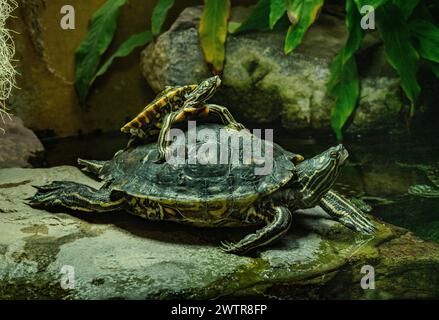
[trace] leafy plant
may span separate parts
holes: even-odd
[[[363,18],[362,8],[367,5],[373,7],[376,20],[376,28],[384,44],[387,58],[390,64],[400,76],[402,88],[410,102],[410,115],[414,114],[416,103],[421,89],[416,77],[420,59],[427,60],[434,74],[439,78],[439,30],[430,12],[437,3],[426,0],[346,0],[346,26],[348,30],[348,38],[344,47],[331,63],[331,74],[327,85],[328,93],[334,100],[331,124],[338,139],[342,139],[342,130],[354,111],[360,95],[361,86],[357,67],[356,56],[362,44],[366,31],[361,28],[361,22]],[[307,31],[317,19],[325,1],[321,0],[259,0],[246,20],[240,23],[228,21],[230,14],[230,0],[204,0],[204,7],[199,29],[200,43],[207,63],[211,65],[215,73],[221,73],[225,57],[225,44],[227,33],[237,33],[253,31],[285,31],[284,52],[289,54],[300,45]],[[81,102],[85,101],[89,90],[95,79],[106,72],[115,58],[128,55],[134,48],[144,45],[160,33],[169,9],[174,5],[175,0],[158,0],[152,14],[152,31],[132,36],[105,62],[98,68],[102,56],[107,50],[115,31],[119,9],[127,0],[108,0],[93,17],[89,32],[77,52],[76,79],[75,83]]]
[[[93,82],[102,55],[106,52],[113,38],[117,25],[117,19],[121,7],[125,4],[126,0],[110,0],[105,3],[92,17],[88,33],[86,37],[81,44],[76,53],[76,63],[75,84],[78,95],[81,102],[85,102],[89,89]]]
[[[222,69],[225,55],[225,43],[227,32],[227,24],[230,13],[230,0],[225,0],[221,1],[215,0],[206,0],[201,19],[199,29],[199,35],[201,46],[203,50],[206,61],[212,65],[215,73],[219,73]]]

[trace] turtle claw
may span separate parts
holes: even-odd
[[[26,199],[28,203],[30,206],[39,207],[49,206],[54,205],[57,200],[58,193],[57,190],[55,191],[48,191],[50,192],[43,191],[39,191],[33,196]]]
[[[160,152],[159,150],[159,153],[156,159],[152,161],[155,162],[153,163],[160,164],[166,162],[167,158],[167,155],[171,154],[167,147],[164,151],[165,152]]]
[[[33,196],[26,199],[29,205],[37,207],[48,207],[60,204],[60,198],[62,198],[66,192],[76,186],[77,184],[73,182],[65,181],[54,181],[51,183],[46,185],[38,186],[33,186],[37,189],[37,193]]]
[[[45,191],[54,190],[59,188],[66,182],[60,181],[53,181],[52,183],[44,185],[33,185],[31,186],[35,188],[39,191]]]
[[[350,215],[342,218],[338,221],[341,223],[354,231],[359,232],[365,234],[372,234],[376,232],[377,228],[365,217],[361,215]]]
[[[164,156],[159,156],[154,160],[152,161],[157,164],[161,164],[165,162],[165,160],[166,160]]]
[[[221,248],[224,252],[231,253],[235,253],[236,249],[235,245],[232,243],[226,241],[222,241],[221,244],[222,247]]]

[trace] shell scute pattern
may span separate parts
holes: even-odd
[[[169,163],[157,164],[153,161],[157,156],[157,150],[154,144],[143,145],[123,151],[105,164],[100,175],[101,179],[111,182],[109,187],[135,197],[146,198],[181,211],[181,214],[197,214],[199,219],[203,216],[208,220],[215,216],[240,214],[240,210],[247,207],[258,199],[270,194],[285,185],[294,175],[294,165],[291,160],[294,154],[287,151],[273,143],[273,165],[271,173],[264,175],[256,175],[254,170],[257,165],[254,163],[246,164],[242,162],[227,164],[188,164],[187,158],[185,164],[175,164]],[[198,126],[198,131],[205,127],[214,130],[218,133],[227,127],[215,124],[206,126]],[[216,151],[220,152],[220,144],[225,142],[218,139],[218,147]],[[203,142],[197,141],[197,151]],[[242,160],[242,148],[239,148],[239,155]],[[228,148],[230,153],[232,148]]]

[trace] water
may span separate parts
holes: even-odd
[[[407,190],[411,185],[420,184],[431,184],[423,172],[419,170],[399,165],[399,163],[412,164],[433,164],[439,162],[439,142],[434,134],[430,136],[419,138],[396,139],[380,136],[351,140],[344,143],[350,154],[349,160],[335,186],[340,191],[346,195],[360,198],[373,207],[372,214],[387,222],[409,229],[423,239],[439,242],[439,198],[429,199],[408,195]],[[86,136],[82,138],[70,138],[48,141],[43,141],[47,151],[44,166],[50,167],[60,165],[76,165],[76,158],[104,160],[111,158],[116,151],[124,147],[127,142],[127,137],[117,133]],[[309,157],[319,153],[335,143],[329,136],[316,138],[306,137],[298,137],[295,133],[275,132],[274,140],[284,148],[303,155]]]

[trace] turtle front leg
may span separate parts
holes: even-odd
[[[207,107],[202,107],[200,108],[196,107],[190,108],[184,108],[181,110],[175,111],[165,116],[158,139],[157,146],[159,154],[157,159],[153,162],[157,163],[161,163],[165,162],[167,149],[170,142],[166,140],[167,135],[171,128],[174,123],[178,123],[186,120],[190,116],[202,116],[207,113]]]
[[[289,229],[291,225],[292,220],[292,216],[290,211],[286,207],[276,206],[272,206],[271,209],[273,212],[273,216],[271,222],[261,229],[252,234],[248,235],[237,243],[223,243],[223,251],[236,254],[243,254],[257,247],[265,245],[272,242],[276,240],[285,234]]]
[[[237,130],[240,130],[246,128],[242,124],[236,121],[230,112],[226,107],[214,104],[208,104],[207,106],[209,114],[213,114],[219,117],[224,124],[228,126]]]
[[[170,130],[173,123],[176,122],[177,116],[178,118],[181,113],[181,111],[177,111],[166,115],[163,122],[160,133],[159,134],[157,145],[158,152],[159,154],[157,158],[154,162],[157,163],[162,163],[165,161],[167,148],[170,142],[166,140],[167,135]]]
[[[319,203],[319,206],[333,218],[348,228],[358,232],[369,234],[375,232],[376,228],[366,217],[363,212],[347,199],[343,196],[332,190],[329,190],[324,196]]]
[[[112,200],[110,197],[111,191],[107,189],[100,189],[98,190],[86,185],[68,181],[55,181],[47,185],[41,186],[35,186],[38,191],[33,197],[29,198],[29,205],[36,207],[43,207],[47,208],[60,206],[75,210],[86,212],[108,212],[123,209],[124,199]]]
[[[166,141],[166,137],[171,128],[174,123],[185,121],[189,116],[200,117],[205,117],[209,114],[213,114],[219,116],[224,124],[228,125],[228,126],[237,130],[240,130],[244,128],[244,126],[236,121],[226,107],[221,106],[212,104],[209,104],[202,107],[192,107],[184,108],[180,110],[173,112],[165,116],[159,136],[157,145],[158,147],[159,155],[155,163],[161,163],[165,161],[167,148],[169,144],[169,141]]]

